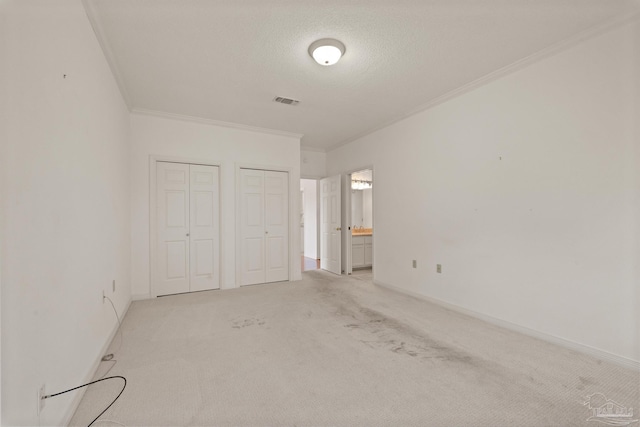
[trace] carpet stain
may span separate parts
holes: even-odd
[[[348,329],[363,334],[370,335],[358,341],[372,348],[382,348],[394,353],[424,360],[436,359],[442,361],[454,363],[461,363],[474,366],[477,362],[464,352],[433,339],[424,332],[371,308],[363,306],[346,291],[336,286],[316,286],[317,291],[324,303],[333,307],[336,316],[349,318],[349,322],[342,325]]]
[[[261,326],[265,324],[266,323],[263,319],[255,318],[250,318],[248,319],[244,319],[236,320],[232,321],[232,328],[236,329],[240,329],[256,325]]]
[[[593,385],[597,384],[597,383],[594,378],[590,377],[584,377],[580,376],[579,379],[583,386],[584,385]]]
[[[359,295],[358,282],[343,282],[339,285],[321,283],[313,284],[316,302],[326,310],[332,318],[341,321],[341,325],[358,342],[376,351],[387,351],[399,357],[405,357],[413,362],[428,364],[426,369],[451,370],[458,378],[466,378],[469,383],[487,390],[501,398],[514,393],[524,393],[535,397],[536,401],[544,407],[551,407],[554,403],[545,391],[549,384],[530,374],[507,368],[497,361],[475,357],[455,343],[436,338],[429,334],[429,329],[438,325],[414,326],[392,315],[388,316],[367,304],[367,296]]]
[[[405,345],[405,342],[400,342],[400,344],[395,346],[391,351],[398,354],[399,353],[406,354],[412,357],[415,357],[419,354],[415,351],[407,349]]]

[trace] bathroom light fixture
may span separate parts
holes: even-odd
[[[353,180],[351,186],[352,190],[358,190],[371,189],[372,187],[372,182],[370,181],[357,180]]]
[[[342,55],[344,55],[346,49],[343,43],[335,39],[325,38],[326,39],[321,39],[314,42],[309,46],[308,52],[318,64],[325,66],[329,66],[338,62]]]

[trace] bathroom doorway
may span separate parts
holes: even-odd
[[[363,169],[350,174],[348,180],[350,188],[348,192],[349,196],[349,228],[350,232],[347,239],[347,246],[350,256],[348,257],[347,274],[351,274],[355,270],[359,271],[364,270],[372,270],[373,264],[373,169]]]

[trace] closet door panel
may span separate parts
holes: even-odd
[[[194,165],[189,165],[190,175],[190,291],[198,291],[220,288],[219,257],[219,217],[220,213],[219,204],[219,168],[214,166]]]
[[[247,169],[240,169],[240,241],[242,257],[240,264],[240,285],[247,285],[265,283],[265,238],[264,207],[265,201],[264,171]]]
[[[289,279],[289,219],[288,214],[289,206],[288,195],[289,191],[288,186],[288,173],[284,172],[269,171],[265,171],[265,233],[267,240],[267,261],[265,282],[285,281]]]
[[[156,170],[156,201],[157,243],[156,253],[157,259],[156,293],[160,295],[189,292],[189,165],[163,162],[158,162]]]

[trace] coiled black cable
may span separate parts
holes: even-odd
[[[73,391],[99,382],[118,378],[123,380],[124,382],[122,389],[112,402],[86,427],[89,427],[109,409],[118,399],[126,388],[127,382],[126,378],[122,376],[112,376],[110,377],[102,378],[79,386],[60,392],[42,397],[45,399],[53,397]]]

